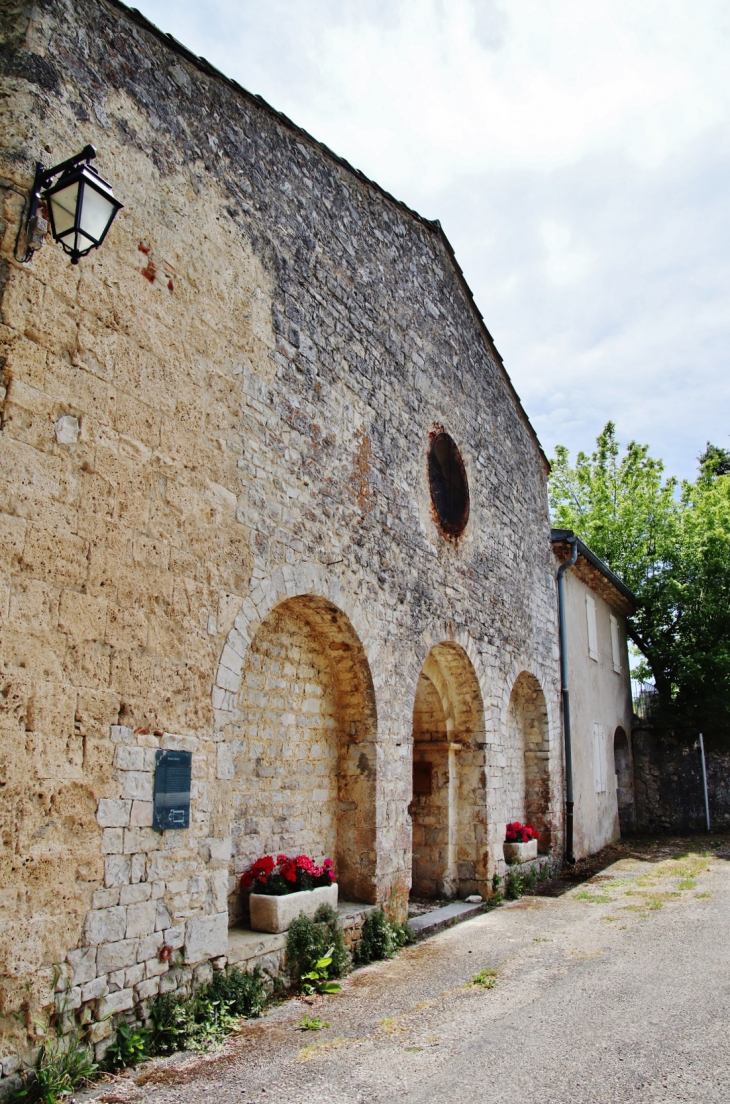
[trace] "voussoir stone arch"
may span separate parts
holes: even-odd
[[[235,717],[245,655],[259,627],[273,609],[287,599],[307,595],[327,600],[344,613],[357,635],[371,669],[376,661],[377,649],[371,627],[361,602],[351,599],[343,583],[320,564],[295,565],[276,568],[270,576],[256,581],[227,635],[218,664],[212,695],[215,730],[220,733]]]
[[[449,623],[439,623],[423,633],[415,648],[403,673],[404,697],[412,703],[415,699],[418,681],[429,653],[440,644],[456,644],[465,654],[473,670],[479,689],[482,705],[485,710],[493,692],[483,664],[482,657],[473,638],[466,627]]]

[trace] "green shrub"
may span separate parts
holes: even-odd
[[[151,1037],[151,1031],[145,1028],[131,1027],[125,1023],[119,1023],[113,1042],[107,1051],[105,1059],[105,1066],[110,1070],[135,1066],[140,1062],[150,1057]]]
[[[341,977],[350,968],[350,957],[344,945],[344,938],[336,911],[330,905],[320,905],[313,919],[301,914],[294,920],[287,935],[286,950],[287,969],[293,983],[299,987],[303,975],[310,971],[316,962],[326,957],[332,959],[327,969],[329,977]]]
[[[75,1033],[70,1039],[62,1044],[55,1042],[41,1047],[34,1072],[34,1076],[28,1079],[20,1089],[14,1091],[8,1098],[9,1102],[24,1101],[33,1104],[40,1102],[44,1104],[58,1104],[73,1093],[75,1089],[86,1084],[92,1080],[98,1068],[88,1047],[81,1043],[80,1033]]]
[[[155,1054],[170,1054],[176,1051],[187,1049],[200,1051],[221,1040],[233,1030],[241,1017],[255,1018],[260,1015],[269,998],[269,985],[258,967],[250,975],[234,967],[229,973],[217,972],[209,983],[201,987],[190,997],[163,994],[153,1002],[150,1009],[151,1028],[150,1051]]]
[[[189,999],[172,993],[159,995],[150,1005],[150,1016],[152,1035],[151,1049],[154,1054],[166,1055],[185,1048],[185,1041],[189,1020]]]
[[[209,994],[209,986],[204,986],[190,998],[163,995],[151,1006],[152,1032],[151,1051],[156,1054],[170,1054],[179,1050],[203,1051],[216,1042],[221,1041],[237,1024],[240,1017],[230,1014],[227,1002],[212,998]]]
[[[409,924],[389,921],[382,909],[376,909],[367,916],[363,924],[362,935],[355,949],[355,961],[361,965],[374,961],[390,958],[405,945],[415,942],[415,936]]]
[[[249,1018],[256,1018],[260,1016],[270,998],[270,986],[259,967],[256,967],[250,974],[233,967],[229,972],[221,971],[215,973],[209,987],[209,993],[212,998],[228,1004],[228,1010],[232,1015]]]
[[[516,900],[520,898],[527,887],[526,882],[527,880],[524,874],[518,870],[510,870],[505,881],[505,897],[509,900]]]
[[[549,880],[553,875],[553,864],[548,860],[524,872],[519,867],[510,869],[507,875],[505,885],[505,896],[511,900],[519,899],[524,893],[532,889],[537,885]]]
[[[338,983],[329,979],[329,974],[332,961],[328,951],[326,956],[316,960],[310,965],[310,969],[300,976],[300,986],[303,993],[310,994],[315,992],[321,994],[332,994],[340,991],[341,987]]]

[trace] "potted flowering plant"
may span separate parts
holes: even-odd
[[[515,821],[507,824],[506,829],[505,841],[503,847],[505,861],[510,864],[526,862],[537,857],[539,834],[533,825]]]
[[[312,918],[320,904],[330,904],[334,909],[337,905],[338,893],[332,860],[326,859],[320,867],[308,856],[300,855],[293,857],[281,854],[275,857],[268,855],[257,860],[242,875],[240,881],[242,891],[250,890],[249,904],[252,930],[276,933],[286,932],[300,912]]]

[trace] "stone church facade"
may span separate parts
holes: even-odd
[[[341,895],[404,915],[409,892],[489,895],[508,820],[534,820],[545,852],[559,849],[562,830],[562,771],[555,585],[543,453],[439,225],[420,218],[284,118],[113,0],[17,0],[3,6],[3,49],[0,460],[0,1015],[5,1075],[56,998],[68,1017],[86,1020],[101,1054],[117,1013],[128,1013],[158,992],[184,987],[225,961],[229,926],[241,920],[237,875],[262,853],[299,852],[335,859]],[[56,164],[88,143],[98,147],[98,167],[124,205],[102,247],[74,266],[49,238],[28,264],[16,261],[17,236],[37,159]],[[190,827],[160,832],[151,827],[155,754],[163,748],[192,752]],[[467,521],[457,533],[437,508],[430,464],[437,440],[455,443],[468,484]]]

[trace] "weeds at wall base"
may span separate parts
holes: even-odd
[[[244,1018],[257,1018],[267,1005],[279,996],[279,987],[264,976],[259,968],[247,974],[234,967],[229,973],[215,973],[211,981],[188,997],[164,994],[151,1003],[148,1021],[144,1026],[119,1023],[103,1064],[95,1063],[85,1028],[78,1028],[61,1043],[55,1042],[41,1048],[35,1068],[26,1074],[24,1084],[6,1097],[9,1104],[22,1101],[28,1104],[59,1104],[77,1089],[91,1083],[100,1073],[133,1067],[150,1058],[170,1054],[180,1050],[203,1051],[225,1039]]]
[[[363,925],[361,938],[355,950],[355,961],[359,966],[371,962],[390,958],[405,946],[416,942],[416,937],[409,924],[389,921],[382,909],[377,909],[368,915]]]
[[[54,1043],[42,1048],[35,1068],[27,1073],[24,1084],[7,1097],[8,1104],[60,1104],[76,1090],[90,1083],[100,1074],[131,1068],[153,1057],[170,1055],[181,1050],[203,1051],[227,1038],[243,1019],[256,1018],[283,995],[283,983],[267,978],[258,967],[249,974],[235,968],[215,973],[212,979],[189,996],[162,994],[151,1002],[146,1024],[136,1025],[120,1022],[102,1064],[95,1063],[85,1028],[79,1028],[61,1043]],[[346,948],[336,911],[323,904],[312,919],[299,915],[287,935],[287,964],[295,991],[310,987],[312,969],[322,975],[313,987],[320,992],[335,992],[339,987],[329,979],[342,976],[352,968],[353,960]],[[409,925],[389,921],[381,908],[368,915],[354,959],[358,965],[392,957],[404,946],[416,941]],[[298,1027],[303,1030],[318,1030],[326,1025],[321,1019],[305,1017]]]
[[[548,860],[523,872],[519,867],[510,869],[505,878],[505,886],[504,895],[507,900],[516,900],[540,884],[550,880],[554,877],[557,871],[555,865],[552,860]]]

